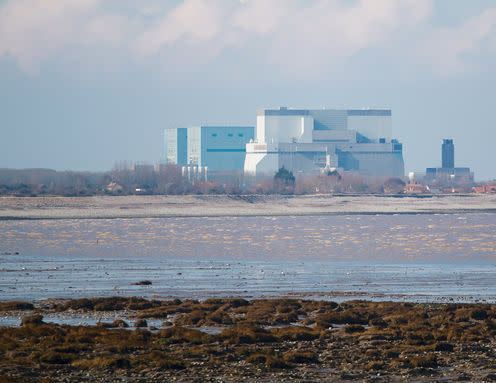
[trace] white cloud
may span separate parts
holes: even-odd
[[[402,28],[408,28],[424,21],[430,15],[432,8],[431,0],[378,0],[372,1],[362,0],[351,6],[349,2],[334,0],[246,0],[236,3],[219,0],[186,0],[172,10],[155,26],[144,32],[137,42],[141,54],[150,55],[165,51],[179,42],[184,49],[202,53],[210,57],[215,55],[227,47],[240,47],[248,43],[264,55],[253,59],[265,60],[289,74],[297,74],[310,70],[314,73],[321,71],[336,59],[344,59],[364,48],[372,47],[376,44],[388,39],[389,35]]]
[[[486,49],[490,51],[496,51],[496,8],[486,10],[479,15],[471,18],[460,25],[455,27],[433,30],[431,35],[426,40],[422,41],[417,53],[439,74],[446,76],[453,75],[463,72],[472,70],[478,65],[470,60],[471,55],[477,54]]]
[[[389,40],[392,34],[424,22],[432,12],[431,0],[377,0],[373,1],[363,0],[353,3],[334,0],[334,1],[319,0],[310,2],[294,1],[273,1],[249,0],[247,9],[239,11],[234,20],[237,25],[241,25],[255,36],[262,35],[261,45],[265,39],[269,45],[268,59],[281,70],[289,74],[308,73],[317,74],[335,63],[346,59],[362,49],[370,48]]]
[[[161,49],[182,40],[185,46],[211,42],[220,39],[224,30],[224,21],[228,16],[222,0],[187,0],[171,10],[155,25],[150,28],[145,30],[137,40],[137,50],[145,55],[154,54],[158,53]]]
[[[430,18],[433,12],[433,0],[358,0],[354,1],[326,0],[186,0],[169,3],[156,0],[143,0],[138,3],[121,2],[117,0],[6,0],[0,7],[0,55],[12,56],[25,71],[35,73],[45,61],[80,49],[82,57],[90,56],[94,49],[110,55],[116,52],[131,59],[150,60],[157,56],[164,58],[163,63],[181,69],[181,63],[201,63],[212,61],[225,51],[235,55],[241,50],[255,62],[261,62],[273,72],[298,76],[316,75],[326,72],[334,65],[345,65],[347,59],[365,49],[390,50],[392,54],[430,63],[442,73],[456,73],[466,69],[467,62],[461,58],[480,49],[496,49],[496,9],[490,9],[456,27],[443,29],[430,25]],[[101,49],[110,46],[116,49]]]
[[[84,26],[83,35],[81,36],[81,40],[88,45],[93,45],[96,41],[99,44],[103,44],[116,45],[121,44],[124,40],[127,20],[123,16],[110,14],[106,15],[96,16],[87,21],[86,25]]]
[[[230,21],[234,27],[238,27],[245,31],[259,35],[265,35],[273,31],[280,26],[283,21],[290,14],[291,10],[295,8],[294,3],[289,0],[274,0],[270,1],[262,0],[244,0],[241,6],[234,11]]]
[[[36,73],[43,62],[55,56],[61,55],[75,47],[85,47],[103,46],[107,44],[116,44],[122,41],[122,33],[124,21],[121,16],[101,12],[101,0],[8,0],[0,8],[0,55],[8,55],[16,59],[21,67],[27,72]]]

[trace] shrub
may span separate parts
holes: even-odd
[[[274,342],[276,339],[270,332],[262,328],[256,326],[250,325],[238,325],[224,330],[219,334],[219,338],[223,339],[233,344],[248,343],[259,343]]]
[[[282,328],[275,328],[271,329],[271,332],[280,339],[284,340],[301,341],[308,341],[316,339],[320,336],[320,332],[307,327],[297,326],[289,326]]]
[[[393,359],[397,358],[399,356],[400,352],[396,350],[388,350],[386,351],[385,351],[384,355],[386,358]]]
[[[370,362],[365,365],[365,369],[369,370],[373,370],[377,371],[385,369],[384,368],[384,363],[375,361],[371,361],[373,362]]]
[[[148,327],[148,324],[146,320],[144,319],[139,319],[135,321],[134,325],[137,329],[138,328]]]
[[[34,309],[34,305],[28,302],[12,301],[3,301],[5,302],[0,302],[0,311],[5,311],[24,310],[30,310]]]
[[[471,310],[470,316],[472,319],[477,320],[483,320],[487,318],[488,318],[488,314],[486,310],[480,309],[476,309],[472,311]]]
[[[85,359],[74,361],[72,364],[73,366],[86,369],[106,369],[121,368],[119,369],[129,368],[131,365],[129,359],[117,356],[100,356],[90,359]]]
[[[137,361],[134,361],[141,367],[143,363],[147,364],[147,363],[155,367],[166,369],[170,369],[179,370],[186,368],[186,364],[181,360],[172,359],[166,356],[162,351],[155,350],[147,354],[143,355],[139,357]]]
[[[363,332],[365,329],[363,326],[355,324],[351,324],[344,327],[344,331],[347,333]]]
[[[309,352],[287,351],[289,352],[284,353],[283,358],[286,362],[293,363],[301,364],[306,363],[314,363],[318,362],[318,360],[317,355],[311,352],[310,352]]]
[[[184,326],[185,325],[193,326],[198,325],[199,325],[200,322],[204,320],[207,314],[205,311],[197,309],[185,314],[183,314],[179,316],[174,320],[175,324]]]
[[[270,356],[267,356],[265,363],[265,364],[268,368],[281,369],[289,368],[290,366],[283,360],[282,359]]]
[[[104,323],[102,322],[98,323],[98,326],[106,328],[128,328],[129,326],[125,321],[120,319],[117,319],[110,323]]]
[[[413,357],[408,359],[409,363],[414,367],[421,368],[434,368],[438,366],[437,358],[435,354],[427,354],[429,355],[423,356]]]
[[[452,344],[448,343],[437,343],[435,346],[435,351],[443,351],[452,352],[454,348],[454,347]]]
[[[256,354],[252,354],[247,357],[246,362],[251,363],[256,363],[254,364],[261,363],[265,363],[266,359],[267,359],[267,355],[259,353],[254,353]]]
[[[199,330],[189,329],[183,327],[177,326],[173,326],[173,327],[157,331],[157,334],[160,339],[166,343],[195,343],[193,344],[209,343],[213,340],[212,336]]]
[[[40,362],[50,364],[67,364],[71,362],[74,356],[66,353],[61,353],[53,351],[49,351],[44,353],[39,358]]]
[[[38,325],[44,323],[43,320],[43,316],[40,314],[36,314],[31,316],[26,316],[22,318],[21,325],[23,326],[34,325]]]

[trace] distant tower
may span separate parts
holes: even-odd
[[[454,168],[454,148],[453,139],[445,139],[443,140],[442,149],[442,168],[450,168],[450,169]]]

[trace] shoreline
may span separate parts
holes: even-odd
[[[377,196],[373,195],[363,196],[306,195],[301,196],[265,195],[231,196],[221,195],[186,195],[184,196],[106,196],[84,197],[0,197],[0,220],[86,219],[168,218],[191,217],[237,217],[282,216],[337,215],[451,214],[484,213],[496,214],[496,197],[489,195],[435,195],[427,197],[423,196]]]
[[[0,216],[0,221],[25,221],[48,220],[80,220],[93,219],[97,220],[120,219],[149,219],[172,218],[205,218],[210,217],[214,218],[229,217],[258,217],[295,216],[330,216],[363,215],[430,215],[453,214],[496,214],[496,209],[466,210],[461,209],[457,210],[434,210],[419,212],[356,212],[351,212],[307,213],[269,213],[265,214],[261,213],[251,214],[216,214],[200,215],[194,214],[190,215],[182,214],[171,215],[173,214],[153,215],[149,214],[145,215],[126,215],[121,216],[117,215],[105,216],[90,216],[82,215],[57,217],[49,216],[26,217],[10,216]]]

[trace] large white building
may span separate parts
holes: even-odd
[[[326,166],[341,168],[346,171],[356,171],[364,175],[379,176],[404,176],[404,166],[402,152],[402,144],[392,138],[391,109],[350,109],[346,110],[332,109],[311,110],[303,109],[293,109],[282,107],[278,109],[263,109],[257,113],[257,123],[254,140],[246,145],[246,156],[244,170],[246,175],[273,174],[282,167],[295,172],[303,172],[308,173],[317,172]]]

